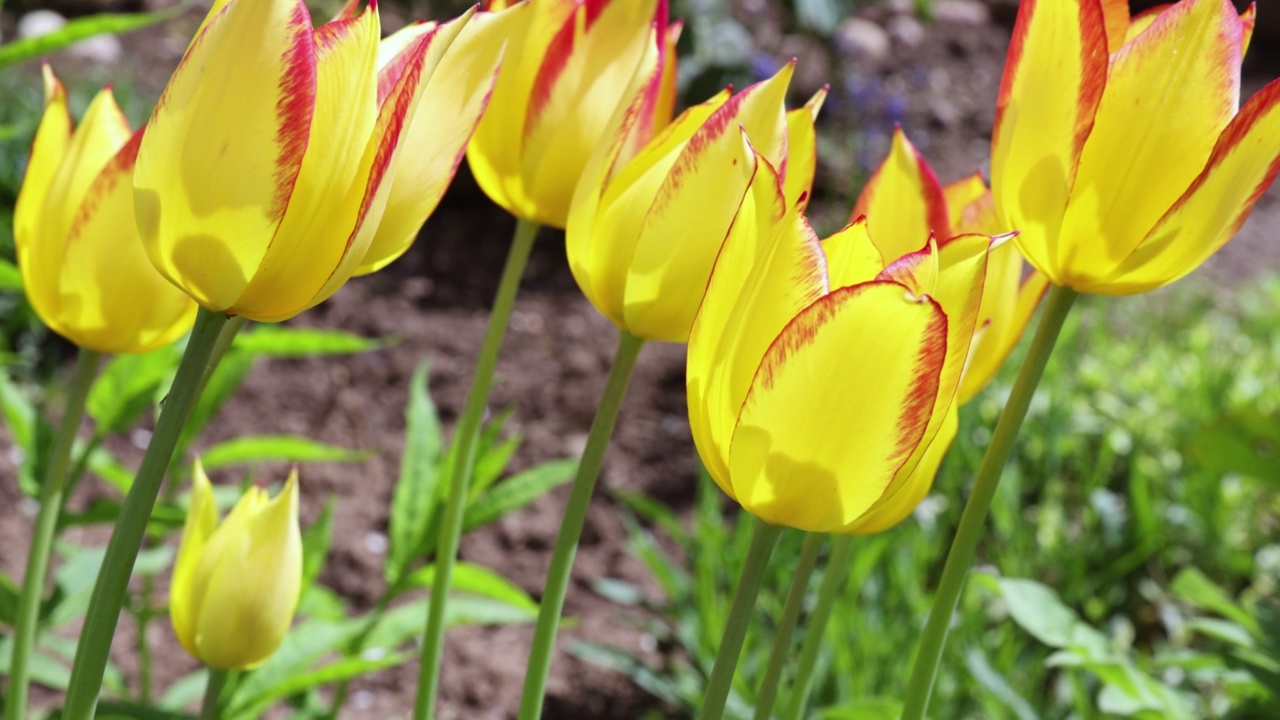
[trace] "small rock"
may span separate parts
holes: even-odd
[[[887,32],[890,37],[909,48],[915,48],[922,43],[926,35],[926,31],[921,22],[912,15],[903,14],[891,18],[887,24]]]
[[[66,52],[70,55],[84,61],[99,64],[108,65],[117,63],[124,52],[119,40],[111,35],[99,35],[81,41],[69,47]],[[66,19],[55,11],[41,9],[33,11],[22,16],[17,25],[17,35],[21,38],[36,38],[58,31],[66,25]]]
[[[988,6],[978,0],[935,0],[932,9],[935,20],[940,23],[947,24],[973,26],[984,26],[990,23],[990,10]]]
[[[932,119],[938,126],[945,128],[955,125],[961,118],[961,112],[949,99],[939,96],[934,96],[929,103],[929,108]]]
[[[888,33],[876,23],[856,17],[845,20],[837,31],[836,38],[837,47],[846,54],[859,59],[875,62],[886,58],[890,49],[890,39]]]
[[[41,9],[30,12],[22,16],[17,22],[17,37],[22,38],[37,38],[58,31],[66,24],[66,19],[55,11]]]

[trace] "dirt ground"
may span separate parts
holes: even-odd
[[[431,359],[430,392],[449,426],[463,404],[513,222],[489,203],[465,170],[411,252],[384,271],[352,282],[327,303],[291,322],[404,339],[390,347],[354,357],[263,362],[211,427],[207,442],[250,433],[296,432],[325,442],[377,450],[364,464],[303,467],[304,522],[314,519],[329,496],[337,496],[333,553],[321,581],[361,607],[370,604],[381,589],[381,557],[370,538],[387,531],[388,509],[402,445],[404,400],[413,369],[424,356]],[[878,160],[894,122],[899,122],[930,159],[944,183],[985,168],[996,93],[1008,35],[1008,13],[997,12],[990,20],[945,19],[910,38],[892,34],[888,54],[873,61],[821,58],[833,74],[832,119],[823,121],[824,142],[842,144],[846,126],[857,120],[866,128],[857,154],[821,167],[815,209],[819,230],[836,229],[852,204],[851,174]],[[501,361],[491,409],[513,408],[512,428],[525,436],[515,467],[567,455],[582,447],[612,356],[617,333],[580,295],[567,268],[560,233],[543,231],[525,277]],[[644,492],[682,509],[693,499],[696,461],[684,409],[683,346],[652,344],[643,350],[606,464],[600,489],[623,488]],[[531,626],[456,629],[447,636],[440,717],[499,719],[515,716]],[[617,618],[620,610],[591,592],[592,579],[612,575],[652,588],[639,564],[628,555],[622,524],[605,492],[599,492],[591,510],[565,611],[580,621],[563,639],[584,638],[639,650],[643,639]],[[461,556],[501,573],[537,598],[567,494],[563,489],[463,539]],[[626,678],[561,653],[554,662],[546,718],[572,720],[635,718],[656,705]],[[1274,229],[1280,217],[1280,193],[1270,192],[1240,236],[1201,272],[1227,283],[1280,264]],[[358,681],[343,718],[372,720],[404,715],[411,706],[418,666],[411,664]],[[17,500],[7,459],[0,460],[0,569],[20,577],[32,509]],[[193,667],[161,622],[154,633],[160,687]],[[1246,95],[1278,73],[1276,59],[1255,46]],[[132,665],[127,635],[117,643],[117,658],[126,669]],[[868,13],[869,21],[891,28],[891,15]],[[772,49],[782,58],[788,43],[782,37]],[[794,98],[800,102],[810,90],[802,80]]]

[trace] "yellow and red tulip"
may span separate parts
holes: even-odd
[[[696,445],[707,468],[720,487],[747,510],[768,522],[816,532],[865,533],[880,531],[904,519],[928,489],[955,428],[955,397],[977,321],[991,238],[970,234],[938,242],[924,234],[916,239],[915,250],[898,257],[887,250],[914,244],[900,237],[875,240],[862,219],[820,243],[795,203],[788,203],[769,163],[763,162],[722,249],[689,338],[687,385],[691,425]]]
[[[77,345],[101,353],[133,353],[151,350],[172,342],[190,329],[197,306],[182,292],[170,284],[150,265],[135,228],[131,178],[142,134],[133,132],[108,88],[93,99],[78,129],[73,127],[66,90],[46,64],[44,68],[45,108],[15,209],[14,222],[16,252],[24,287],[30,302],[45,324]]]
[[[1131,19],[1124,0],[1022,0],[1000,91],[993,142],[992,182],[996,206],[1003,223],[1021,231],[1016,242],[1028,260],[1055,283],[1081,292],[1121,295],[1148,291],[1179,279],[1200,265],[1235,234],[1280,168],[1280,83],[1272,82],[1239,109],[1240,66],[1254,26],[1254,8],[1239,15],[1229,0],[1184,0]]]
[[[376,247],[374,257],[366,260],[395,184],[403,181],[397,163],[411,139],[447,136],[447,132],[419,133],[416,116],[430,114],[454,120],[459,108],[422,108],[434,71],[471,15],[400,39],[379,68],[380,30],[376,5],[315,28],[301,0],[232,0],[214,5],[160,98],[141,144],[134,181],[138,225],[149,257],[158,270],[209,310],[265,321],[284,320],[326,299],[360,268],[371,269],[394,255],[403,231]],[[452,173],[450,161],[432,164],[436,172]],[[423,208],[392,206],[397,211],[418,215]],[[419,186],[404,179],[406,193]]]
[[[754,174],[757,155],[783,171],[788,200],[796,203],[807,193],[812,182],[816,154],[813,123],[825,93],[820,93],[806,106],[787,113],[784,98],[795,64],[788,64],[773,77],[732,95],[727,91],[686,111],[650,142],[650,114],[642,98],[654,95],[660,62],[632,84],[650,88],[615,118],[610,144],[592,157],[575,194],[566,235],[568,260],[577,283],[592,303],[621,329],[645,340],[686,342],[717,255]]]
[[[491,0],[489,9],[523,15],[510,31],[505,60],[488,108],[466,153],[477,181],[492,200],[514,215],[543,225],[565,228],[575,187],[589,159],[599,146],[610,144],[606,132],[617,108],[632,104],[629,81],[639,72],[654,43],[674,46],[674,36],[667,25],[667,0],[528,0],[507,9],[505,0]],[[653,126],[658,130],[670,120],[674,102],[674,50],[659,53],[667,88],[651,106]]]
[[[980,174],[943,186],[928,163],[899,128],[895,133],[889,155],[869,181],[857,201],[850,220],[866,215],[869,233],[889,256],[906,253],[919,237],[932,234],[941,241],[955,234],[979,234],[993,236],[1012,229],[1002,226],[995,214],[993,199]],[[1013,243],[1005,243],[991,251],[973,345],[961,379],[958,401],[962,405],[974,397],[994,376],[1021,337],[1048,285],[1045,275],[1037,271],[1026,274],[1024,260]],[[894,248],[882,244],[894,240],[910,244]]]
[[[262,663],[277,649],[291,625],[301,589],[303,565],[301,534],[298,518],[298,476],[295,468],[279,495],[270,500],[265,489],[251,487],[220,524],[210,481],[198,459],[194,467],[190,506],[184,526],[170,590],[171,621],[179,641],[189,653],[211,667],[221,669],[247,669]]]

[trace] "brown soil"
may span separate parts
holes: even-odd
[[[418,361],[431,358],[431,393],[449,427],[463,403],[513,223],[483,197],[465,170],[410,253],[382,273],[353,281],[333,299],[293,322],[403,339],[392,347],[352,357],[262,363],[210,428],[205,443],[251,433],[298,433],[329,443],[377,450],[365,464],[304,467],[304,522],[314,519],[329,496],[337,498],[333,552],[321,581],[362,609],[382,590],[382,557],[369,549],[368,537],[386,531],[389,504],[403,440],[403,407],[409,379]],[[511,428],[525,437],[515,468],[570,454],[581,448],[612,357],[617,332],[580,295],[567,269],[560,234],[545,230],[531,260],[502,357],[490,408],[514,410]],[[834,63],[838,71],[888,90],[865,107],[850,107],[854,100],[837,85],[824,131],[836,141],[854,119],[869,127],[862,141],[871,158],[898,119],[947,182],[984,167],[1008,28],[999,24],[931,26],[914,48],[897,41],[889,58],[875,66]],[[642,637],[589,587],[596,577],[620,577],[653,590],[641,566],[629,556],[623,528],[606,490],[624,488],[648,493],[678,508],[688,506],[694,490],[696,461],[684,409],[683,346],[652,344],[642,353],[590,514],[565,611],[579,621],[563,638],[583,638],[640,651]],[[440,718],[499,718],[515,715],[531,627],[455,629],[447,637]],[[488,566],[538,597],[567,494],[563,489],[463,539],[462,558]],[[546,716],[551,719],[635,718],[656,704],[625,678],[567,655],[562,645],[554,664]],[[1242,233],[1204,270],[1213,277],[1233,281],[1280,263],[1270,231],[1280,217],[1280,194],[1270,192]],[[412,706],[417,664],[360,679],[343,718],[372,720],[405,715]],[[12,464],[0,460],[0,570],[20,578],[33,509],[14,490]],[[837,228],[851,206],[857,159],[823,166],[814,220],[823,230]],[[154,634],[160,688],[193,667],[162,623]],[[128,627],[117,641],[117,659],[127,671],[132,665]],[[1277,75],[1275,59],[1262,57],[1251,68],[1257,78]],[[895,97],[904,103],[898,116],[877,105]],[[275,478],[283,469],[269,467],[262,475]],[[1246,93],[1262,85],[1251,79]]]

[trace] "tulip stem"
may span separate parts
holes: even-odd
[[[97,352],[81,347],[68,394],[67,403],[47,464],[48,472],[40,489],[39,507],[29,551],[15,623],[5,713],[6,720],[21,720],[25,717],[29,684],[29,662],[39,625],[39,615],[48,567],[67,482],[71,455],[77,433],[84,416],[87,396],[95,378],[100,356]]]
[[[199,381],[205,372],[220,331],[228,319],[226,315],[200,308],[168,396],[163,403],[152,437],[116,522],[90,601],[72,669],[63,716],[64,720],[89,720],[94,714],[112,641],[127,592],[130,576],[170,459],[188,416],[197,399]]]
[[[950,549],[922,637],[905,698],[903,720],[924,720],[952,618],[975,554],[998,483],[1032,399],[1068,314],[1079,293],[1067,287],[1053,286],[1032,342],[980,466]]]
[[[458,421],[453,438],[454,459],[448,495],[440,527],[435,556],[435,572],[429,603],[414,712],[414,720],[428,720],[436,703],[443,642],[446,606],[459,544],[479,435],[498,357],[506,332],[514,302],[539,226],[525,219],[518,219],[513,240],[506,259],[465,407]]]
[[[807,533],[795,568],[791,584],[775,634],[774,641],[756,701],[754,720],[770,720],[776,700],[780,677],[790,653],[792,636],[807,592],[809,581],[821,548],[826,538],[825,533]]]
[[[747,555],[743,563],[732,603],[708,683],[701,710],[698,716],[700,720],[719,720],[723,717],[739,657],[755,607],[758,594],[769,560],[784,528],[756,519]]]
[[[551,661],[571,572],[590,502],[603,461],[636,361],[645,341],[622,330],[605,389],[592,424],[571,490],[547,574],[528,662],[517,720],[538,720],[541,716]]]
[[[226,685],[229,674],[227,670],[216,669],[211,667],[206,670],[208,678],[201,708],[200,720],[218,720],[222,714],[219,701],[221,693]]]
[[[835,604],[847,576],[855,537],[847,535],[834,536],[831,552],[819,590],[817,602],[808,622],[790,697],[783,717],[789,720],[802,720],[804,715],[813,684],[814,672],[819,654],[823,646],[826,627]]]

